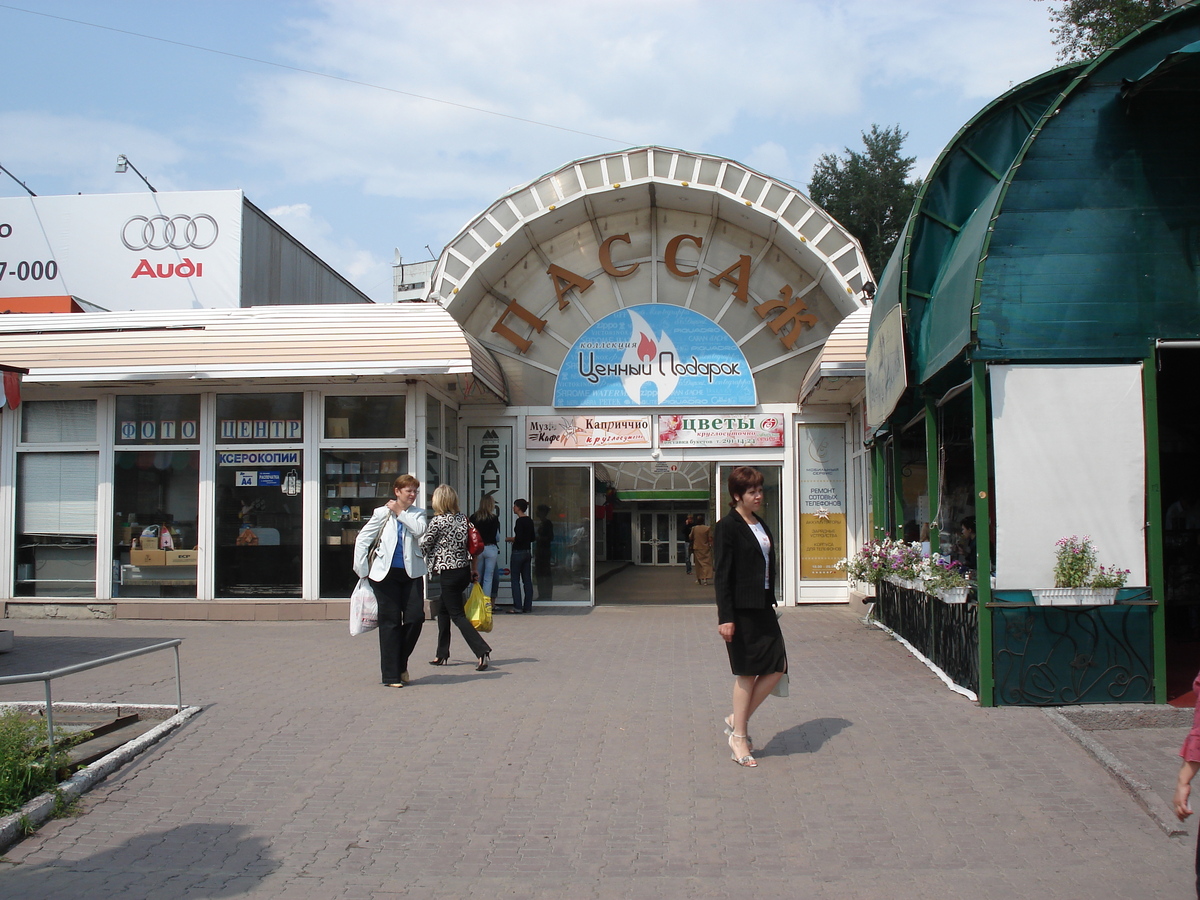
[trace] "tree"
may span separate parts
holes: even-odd
[[[1050,7],[1051,20],[1060,24],[1052,29],[1053,43],[1059,46],[1058,59],[1062,62],[1072,62],[1097,56],[1134,30],[1178,5],[1174,0],[1069,0],[1060,7]]]
[[[823,154],[816,163],[808,187],[810,197],[859,239],[873,273],[878,277],[887,261],[911,210],[920,182],[906,181],[917,158],[900,156],[907,134],[897,127],[881,129],[873,123],[869,133],[862,133],[865,151],[861,153],[846,147],[844,157],[831,153]]]

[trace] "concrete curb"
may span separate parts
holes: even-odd
[[[1147,784],[1139,779],[1119,759],[1079,726],[1058,710],[1046,708],[1041,711],[1065,733],[1079,744],[1110,773],[1135,800],[1158,826],[1169,836],[1179,836],[1188,832],[1177,820],[1168,804]]]
[[[190,706],[184,708],[141,736],[125,744],[83,769],[59,785],[58,794],[67,802],[73,801],[120,767],[145,751],[200,711],[202,707]],[[56,793],[46,792],[31,800],[18,811],[0,819],[0,854],[25,836],[27,827],[38,828],[52,817],[57,801]],[[72,708],[112,708],[118,706],[113,704],[63,704]],[[121,709],[139,708],[145,711],[176,708],[124,704]],[[29,706],[40,708],[45,704],[12,703],[4,706]]]

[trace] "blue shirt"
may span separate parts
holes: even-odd
[[[391,564],[391,568],[405,568],[403,553],[404,529],[403,523],[397,518],[396,524],[397,528],[397,541]]]

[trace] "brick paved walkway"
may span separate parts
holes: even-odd
[[[710,607],[602,607],[497,619],[492,671],[478,674],[456,634],[451,668],[429,668],[436,629],[428,624],[412,669],[417,682],[401,691],[379,687],[375,637],[351,639],[341,623],[14,622],[21,653],[51,659],[65,639],[184,638],[184,698],[206,708],[179,732],[88,794],[77,817],[57,820],[9,850],[0,867],[0,896],[18,898],[458,898],[940,898],[1190,898],[1193,837],[1169,839],[1091,758],[1036,709],[983,710],[948,690],[896,643],[838,607],[786,609],[783,620],[793,672],[790,699],[768,701],[751,725],[761,750],[758,770],[735,767],[716,723],[728,709],[731,680]],[[55,692],[63,700],[170,702],[174,683],[168,654],[70,677]],[[37,699],[36,688],[0,689],[0,699]]]

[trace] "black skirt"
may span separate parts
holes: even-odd
[[[787,671],[786,650],[777,615],[773,606],[765,609],[734,609],[734,633],[731,641],[726,643],[732,674],[742,676],[758,676]]]

